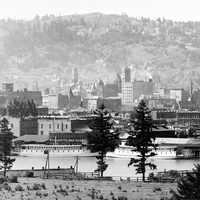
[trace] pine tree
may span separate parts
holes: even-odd
[[[1,135],[0,152],[0,160],[1,164],[0,168],[3,169],[4,173],[4,177],[6,177],[6,173],[8,169],[9,169],[13,166],[13,162],[16,160],[10,157],[11,155],[12,144],[12,140],[13,136],[11,131],[8,127],[9,122],[8,121],[6,118],[3,118],[0,122]]]
[[[185,176],[178,181],[177,188],[177,192],[173,191],[173,195],[171,199],[174,200],[199,200],[200,198],[200,164],[197,164],[193,170],[192,173],[187,173],[186,176]]]
[[[16,99],[14,99],[13,102],[10,102],[7,108],[8,112],[9,115],[13,117],[18,117],[22,118],[30,116],[37,116],[38,112],[37,114],[37,108],[33,100],[29,101],[31,100],[24,101],[20,101]]]
[[[98,152],[98,156],[97,157],[96,155],[98,168],[97,167],[96,171],[99,172],[101,177],[103,177],[103,172],[107,169],[108,165],[105,161],[106,153],[109,152],[113,152],[119,145],[120,141],[118,131],[114,131],[112,119],[110,115],[103,105],[101,105],[95,112],[96,116],[90,125],[91,130],[93,131],[88,134],[88,149],[90,149],[92,153],[93,152]]]
[[[128,166],[133,165],[136,167],[136,172],[142,174],[142,180],[145,181],[145,177],[146,169],[147,166],[151,168],[151,169],[155,169],[156,167],[157,166],[147,160],[147,159],[156,155],[155,151],[157,146],[154,142],[155,138],[154,133],[153,135],[152,129],[153,125],[150,111],[143,100],[142,100],[136,109],[136,113],[135,114],[130,120],[131,131],[129,132],[130,136],[127,138],[127,142],[126,144],[133,147],[133,151],[139,152],[137,158],[131,158],[129,163]]]

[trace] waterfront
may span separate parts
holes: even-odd
[[[136,176],[134,168],[132,166],[128,167],[128,165],[129,159],[125,158],[107,158],[107,163],[109,164],[108,168],[105,172],[106,177],[107,176],[114,176],[127,177]],[[190,170],[193,168],[194,164],[200,163],[200,159],[196,160],[188,160],[162,159],[156,159],[152,161],[157,165],[157,170],[153,171],[155,172],[167,170]],[[17,156],[14,164],[12,169],[30,169],[33,167],[39,169],[41,169],[44,165],[45,167],[46,157],[25,157]],[[55,157],[51,158],[50,156],[50,167],[53,168],[57,168],[58,166],[62,168],[69,168],[70,166],[74,166],[76,159],[75,157]],[[94,157],[80,157],[79,160],[79,165],[78,167],[81,172],[91,172],[95,170],[96,168],[96,158]]]

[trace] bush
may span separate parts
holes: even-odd
[[[118,186],[118,189],[121,190],[122,189],[121,186]]]
[[[15,191],[24,191],[24,188],[20,185],[19,184],[15,187]]]
[[[5,183],[2,185],[2,189],[9,191],[11,191],[11,187],[7,184],[9,183]]]
[[[41,187],[43,190],[46,190],[46,186],[44,182],[43,184],[42,182]]]
[[[38,191],[36,192],[36,196],[40,196],[38,197],[42,198],[42,193]]]
[[[10,183],[18,183],[18,177],[13,175],[14,176],[9,177],[8,180]]]
[[[7,181],[7,179],[3,177],[0,177],[0,184],[1,184]]]
[[[40,184],[34,183],[32,187],[32,190],[41,190],[41,185]]]
[[[200,198],[200,164],[197,164],[193,170],[193,172],[191,173],[187,173],[185,177],[181,178],[178,182],[177,188],[177,192],[173,191],[172,190],[173,195],[171,199],[176,200],[182,200],[186,199],[188,200],[192,199],[195,200],[199,200]]]
[[[153,192],[159,191],[163,190],[159,187],[154,187]]]
[[[118,200],[128,200],[128,198],[124,196],[120,196],[119,195]]]
[[[25,177],[30,177],[28,178],[33,177],[34,177],[34,172],[30,171],[28,171],[25,173]]]
[[[61,188],[57,190],[57,192],[62,194],[63,196],[67,196],[68,194],[67,190]]]

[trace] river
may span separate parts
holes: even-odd
[[[127,177],[136,176],[136,174],[135,170],[133,166],[128,167],[128,165],[129,159],[125,158],[106,158],[107,164],[109,165],[105,173],[106,176],[114,176]],[[194,166],[194,164],[200,163],[200,159],[196,160],[188,160],[162,159],[153,159],[155,160],[151,160],[157,165],[157,170],[154,170],[154,172],[162,171],[167,170],[191,170]],[[17,156],[13,166],[12,169],[31,169],[32,167],[40,169],[44,166],[45,166],[46,158],[44,157],[27,157]],[[74,166],[76,159],[77,158],[71,157],[50,157],[50,168],[56,168],[59,166],[62,168],[69,168],[70,166]],[[96,158],[94,157],[79,157],[78,167],[79,171],[86,172],[91,172],[95,170],[96,168]]]

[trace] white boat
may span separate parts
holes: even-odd
[[[129,146],[123,145],[121,145],[117,148],[116,148],[114,152],[109,152],[107,153],[107,157],[122,158],[136,158],[139,154],[138,152],[134,151],[134,148]],[[151,158],[169,159],[172,158],[176,158],[176,149],[172,146],[159,146],[156,151],[153,151],[157,154]]]
[[[22,156],[37,156],[47,156],[44,154],[48,152],[50,157],[67,157],[83,156],[87,157],[94,156],[98,155],[95,153],[91,153],[90,150],[88,150],[86,146],[80,145],[54,145],[36,144],[23,144],[25,145],[21,145],[21,147],[19,151],[19,155]]]
[[[50,156],[57,157],[72,157],[79,156],[90,157],[95,156],[98,154],[96,153],[92,153],[88,150],[86,146],[80,145],[55,145],[35,144],[23,144],[25,145],[21,145],[21,147],[18,153],[21,156],[34,156],[38,157],[45,156],[45,152],[47,152],[48,151]],[[114,152],[109,152],[105,155],[108,157],[121,158],[126,158],[137,157],[138,153],[139,152],[133,151],[133,147],[128,146],[124,145],[121,145],[117,148],[116,148]],[[157,155],[153,158],[166,158],[164,159],[171,158],[176,158],[176,151],[174,147],[170,146],[160,146],[155,152]]]

